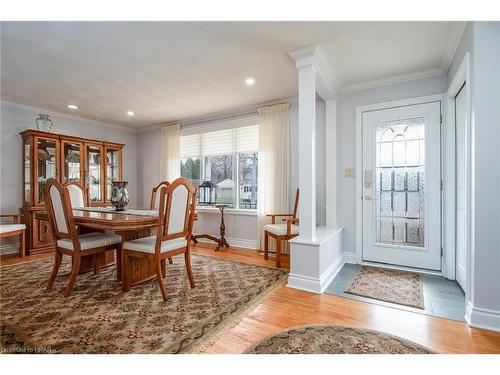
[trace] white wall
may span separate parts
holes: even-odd
[[[19,133],[29,128],[36,129],[35,121],[39,113],[49,113],[53,123],[51,132],[125,144],[123,151],[123,179],[129,182],[128,189],[130,197],[130,205],[134,207],[137,203],[137,134],[133,131],[123,130],[113,125],[105,124],[54,113],[40,109],[32,108],[9,103],[1,102],[0,113],[0,164],[1,168],[0,195],[0,211],[4,213],[11,212],[17,212],[22,205],[22,165],[21,154],[22,140]]]
[[[160,151],[160,129],[149,130],[138,134],[138,159],[137,163],[138,171],[138,202],[144,206],[149,206],[151,194],[151,189],[159,183],[160,169],[159,155]],[[318,163],[317,184],[317,225],[325,225],[325,196],[326,192],[325,185],[325,151],[326,147],[325,138],[326,127],[325,114],[325,102],[318,98],[317,105],[317,157]],[[233,214],[229,211],[225,217],[226,227],[226,235],[229,239],[229,243],[233,242],[239,246],[255,247],[257,228],[256,216]],[[298,184],[298,104],[291,102],[290,117],[290,207],[293,208],[293,202]],[[219,236],[220,216],[213,213],[200,211],[198,220],[194,228],[194,233],[205,233]]]
[[[447,91],[447,75],[442,75],[433,77],[404,82],[386,86],[350,92],[340,94],[338,100],[338,109],[337,117],[339,133],[338,135],[339,161],[340,166],[338,180],[340,185],[338,198],[339,220],[339,227],[344,227],[344,252],[356,252],[356,189],[355,178],[345,177],[344,170],[348,168],[354,169],[356,165],[356,106],[360,106],[416,97],[443,93]],[[356,175],[362,171],[355,171]]]

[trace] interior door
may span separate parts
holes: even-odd
[[[441,270],[441,230],[440,125],[440,102],[428,103],[367,112],[363,113],[362,122],[363,130],[363,260],[426,269]]]
[[[456,146],[456,280],[465,291],[466,269],[466,240],[467,236],[466,197],[466,125],[467,121],[466,98],[465,84],[455,98]]]

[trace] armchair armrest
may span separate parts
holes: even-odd
[[[0,214],[0,218],[12,218],[14,224],[18,224],[20,220],[21,214]]]
[[[299,219],[295,218],[290,218],[292,219],[283,219],[287,224],[287,236],[290,236],[292,233],[291,228],[292,224],[299,224]]]
[[[270,217],[271,217],[272,223],[273,224],[275,224],[276,217],[291,217],[294,215],[292,214],[268,214],[265,216]]]

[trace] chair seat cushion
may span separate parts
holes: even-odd
[[[286,235],[287,233],[287,224],[285,223],[283,224],[269,224],[264,226],[264,230],[269,232],[275,235]],[[299,226],[292,223],[291,228],[291,234],[298,234],[299,232]]]
[[[148,253],[154,253],[155,251],[156,236],[151,236],[138,239],[127,241],[123,244],[123,249],[143,252]],[[178,238],[166,241],[163,241],[161,247],[161,253],[173,250],[188,246],[187,245],[187,240],[184,238]]]
[[[81,250],[85,250],[100,247],[121,243],[122,240],[120,236],[111,234],[101,233],[91,233],[87,234],[81,235],[79,237],[80,246]],[[62,248],[69,250],[73,250],[73,244],[72,240],[68,239],[61,239],[57,241],[57,245]]]
[[[0,233],[7,233],[21,230],[26,229],[26,226],[23,224],[4,224],[0,225]]]

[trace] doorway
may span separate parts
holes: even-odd
[[[362,120],[362,260],[437,271],[441,271],[441,156],[441,102],[431,102],[363,112]]]
[[[466,251],[467,229],[467,221],[466,209],[467,205],[466,196],[466,134],[467,118],[466,97],[465,82],[455,97],[455,136],[456,170],[455,174],[456,180],[456,200],[455,204],[456,214],[455,242],[456,246],[456,280],[465,291],[466,269]]]

